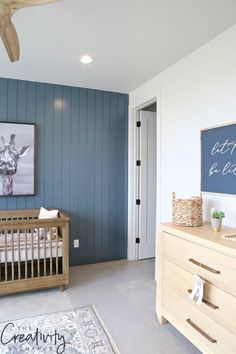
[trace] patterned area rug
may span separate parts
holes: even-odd
[[[118,354],[119,352],[114,343],[109,333],[93,305],[67,311],[6,322],[0,324],[0,353],[5,354],[26,353],[43,354],[47,353],[66,354]]]

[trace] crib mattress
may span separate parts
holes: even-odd
[[[29,260],[27,261],[47,258],[51,258],[62,257],[63,253],[63,243],[62,238],[58,236],[58,239],[48,240],[42,239],[38,240],[38,236],[36,233],[30,234],[32,233],[21,233],[19,234],[7,235],[7,241],[5,247],[5,236],[3,235],[0,236],[0,263],[5,263],[5,259],[8,262],[15,262]]]

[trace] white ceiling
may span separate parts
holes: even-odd
[[[61,0],[56,3],[22,10],[16,13],[13,18],[21,42],[21,60],[17,63],[10,63],[2,43],[0,43],[0,76],[5,77],[93,88],[128,93],[161,71],[199,47],[232,25],[236,22],[236,0]],[[92,54],[95,62],[87,67],[79,62],[79,57],[86,53]]]

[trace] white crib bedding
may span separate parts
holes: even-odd
[[[62,239],[59,235],[58,237],[51,240],[45,239],[38,239],[38,232],[28,233],[22,233],[15,233],[11,234],[7,234],[7,242],[5,248],[5,235],[3,234],[0,235],[0,263],[5,263],[5,259],[7,259],[7,262],[18,262],[18,258],[21,261],[30,260],[34,260],[47,258],[62,257],[63,243]]]

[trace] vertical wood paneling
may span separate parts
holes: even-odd
[[[102,175],[103,170],[102,165],[103,167],[103,157],[102,153],[103,141],[103,119],[102,121],[103,113],[103,93],[100,91],[96,91],[95,116],[95,176],[95,191],[94,195],[95,201],[94,199],[95,207],[95,214],[94,218],[95,222],[95,229],[94,233],[95,241],[95,254],[102,252],[102,218],[103,214],[102,209],[102,201],[103,193],[102,195],[103,179],[103,173]]]
[[[62,208],[62,196],[61,192],[62,184],[62,131],[62,124],[63,102],[63,92],[61,86],[55,86],[54,95],[54,108],[53,131],[53,163],[52,167],[53,181],[53,207],[60,209]]]
[[[26,122],[31,123],[35,123],[36,121],[36,84],[33,82],[27,82],[27,107]],[[34,196],[30,196],[26,198],[26,208],[29,209],[34,209],[35,207],[35,200]]]
[[[72,238],[78,238],[78,232],[79,234],[78,225],[78,218],[79,214],[78,205],[78,163],[78,128],[79,122],[78,118],[79,112],[79,90],[75,88],[72,88],[71,97],[71,114],[70,137],[71,142],[70,147],[71,163],[70,184],[70,205],[71,225],[71,229],[73,232]],[[71,242],[70,247],[70,253],[74,256],[78,255],[78,250],[73,248],[73,244]]]
[[[87,225],[87,252],[94,253],[95,245],[94,232],[95,232],[94,228],[95,206],[95,197],[94,199],[95,191],[95,94],[96,94],[94,90],[88,90],[88,105],[87,128],[87,194],[86,192],[87,200],[87,209],[86,213]]]
[[[9,80],[8,83],[8,91],[7,95],[8,107],[7,120],[10,122],[16,122],[17,120],[18,100],[18,81],[16,80]],[[11,209],[13,210],[17,209],[16,199],[18,198],[14,197],[10,197],[12,198],[7,198],[7,209]]]
[[[128,112],[128,96],[126,95],[95,90],[12,80],[0,79],[0,121],[36,123],[36,195],[32,197],[0,197],[0,210],[11,209],[38,208],[42,206],[63,209],[71,215],[70,239],[70,264],[79,264],[116,259],[126,258],[127,249],[127,142]],[[80,241],[80,249],[73,249],[73,241],[77,237]]]
[[[37,84],[36,91],[36,159],[35,170],[36,174],[35,179],[35,187],[36,191],[35,204],[36,208],[40,208],[41,206],[46,205],[44,201],[44,182],[45,182],[44,178],[45,172],[44,163],[44,159],[45,149],[44,151],[45,135],[44,127],[45,119],[45,84]]]
[[[52,189],[53,183],[53,131],[54,109],[54,89],[53,85],[46,85],[45,108],[45,112],[44,133],[45,137],[44,144],[44,201],[47,206],[51,208],[53,207],[52,203],[53,195],[53,187]]]
[[[70,136],[71,131],[70,127],[71,121],[71,115],[70,117],[71,109],[70,101],[71,99],[71,89],[68,87],[63,87],[63,98],[64,104],[63,104],[62,127],[62,170],[62,201],[63,209],[68,213],[70,213],[70,185],[71,163],[70,147],[71,145],[71,134]]]
[[[85,257],[86,253],[87,244],[86,223],[87,201],[86,197],[87,183],[87,176],[86,172],[87,166],[87,89],[80,89],[80,95],[79,118],[79,130],[78,134],[79,138],[79,146],[78,157],[79,167],[78,176],[79,190],[78,194],[79,204],[79,228],[80,250],[80,255]]]
[[[109,237],[109,249],[111,250],[116,248],[117,232],[117,185],[118,177],[117,170],[119,158],[119,154],[117,153],[119,150],[117,138],[118,134],[117,115],[117,94],[111,92],[110,113],[110,132],[109,136],[110,140],[109,159],[109,171],[110,169],[109,178],[109,235],[112,235],[112,237]]]
[[[18,85],[17,90],[18,88],[17,97],[17,113],[16,111],[17,117],[17,122],[26,122],[27,112],[27,83],[24,81],[18,81]],[[21,210],[26,208],[26,199],[24,196],[16,197],[17,209]],[[19,170],[21,167],[19,163],[19,165]],[[16,138],[17,140],[17,135]]]
[[[121,247],[121,248],[126,250],[127,253],[128,241],[127,235],[128,223],[128,114],[129,98],[127,94],[124,99],[125,101],[123,114],[122,119],[123,117],[123,128],[124,132],[123,141],[124,145],[122,146],[124,147],[122,157],[123,155],[124,169],[124,174],[122,174],[123,182],[124,180],[123,199],[123,208],[124,208],[122,221],[124,226],[123,241]]]
[[[127,170],[126,166],[127,162],[126,151],[127,151],[126,140],[127,140],[126,133],[126,127],[125,122],[127,118],[126,111],[127,105],[125,99],[127,98],[123,95],[118,94],[118,102],[117,111],[118,115],[117,120],[117,135],[118,147],[121,153],[118,155],[117,168],[119,169],[123,169],[123,174],[120,179],[117,179],[117,190],[125,191],[127,180],[127,175],[126,177]],[[121,249],[126,247],[125,236],[126,228],[126,222],[125,218],[127,218],[126,198],[127,198],[125,193],[118,193],[116,201],[117,205],[117,233],[119,236],[116,240],[116,248]],[[124,210],[126,210],[126,214],[124,214]]]
[[[110,135],[110,93],[104,92],[103,99],[103,144],[102,148],[103,164],[102,163],[103,168],[103,172],[102,199],[102,209],[103,213],[102,218],[102,238],[103,236],[102,247],[103,251],[109,251],[109,223],[110,225],[109,218],[109,192],[110,188],[109,184],[110,180],[109,158],[110,154],[110,140],[111,142]]]

